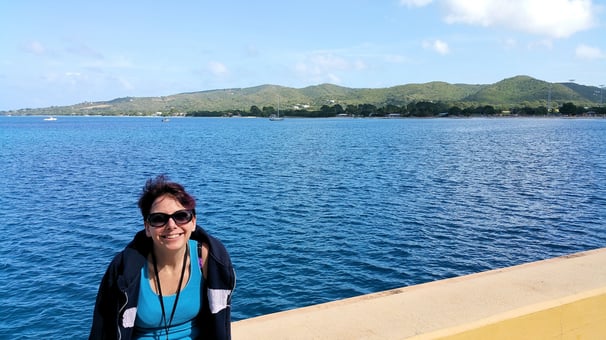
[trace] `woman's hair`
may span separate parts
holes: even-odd
[[[185,209],[194,210],[196,202],[194,197],[187,193],[182,185],[175,182],[170,182],[165,175],[159,175],[159,176],[147,180],[140,197],[138,203],[141,213],[144,219],[149,215],[153,203],[158,197],[166,195],[170,196],[179,202]]]

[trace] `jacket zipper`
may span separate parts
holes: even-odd
[[[120,291],[124,294],[125,300],[124,304],[120,308],[118,312],[118,317],[116,321],[117,323],[117,332],[118,338],[116,339],[120,340],[122,339],[121,336],[120,316],[128,304],[128,294],[125,292],[127,291]]]

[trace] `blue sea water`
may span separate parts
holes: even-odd
[[[184,184],[197,198],[200,224],[227,245],[238,273],[238,285],[233,298],[233,318],[240,319],[400,287],[548,258],[606,246],[606,119],[289,119],[274,123],[266,119],[176,118],[165,124],[158,118],[108,117],[59,117],[57,121],[45,121],[40,117],[0,117],[0,218],[0,338],[86,338],[98,285],[110,260],[143,225],[135,202],[146,179],[161,173]]]

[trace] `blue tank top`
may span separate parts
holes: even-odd
[[[194,339],[199,335],[199,330],[195,320],[201,309],[202,305],[201,287],[203,283],[203,279],[199,266],[197,250],[197,242],[189,240],[190,258],[190,277],[180,294],[177,306],[169,332],[168,339]],[[148,340],[162,338],[166,338],[164,324],[162,318],[162,310],[158,295],[151,289],[148,266],[146,261],[146,265],[142,268],[140,288],[134,334],[135,339]],[[168,322],[176,297],[176,295],[164,296],[163,299],[166,317]]]

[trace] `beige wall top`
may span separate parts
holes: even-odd
[[[606,289],[606,248],[594,250],[546,260],[454,278],[401,288],[253,318],[232,323],[232,332],[234,340],[245,339],[402,339],[471,323],[516,310],[550,304],[594,291]]]

